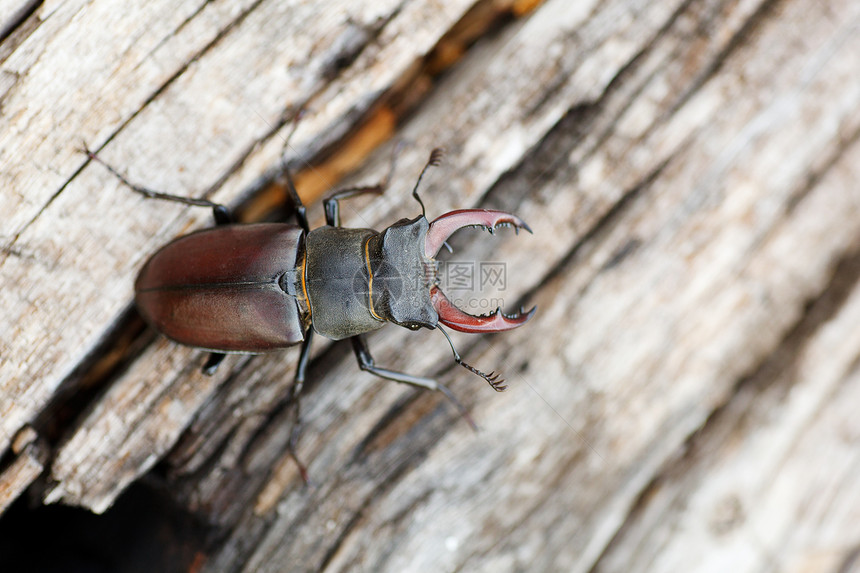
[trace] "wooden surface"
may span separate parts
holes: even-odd
[[[105,511],[137,480],[155,483],[212,532],[186,567],[206,571],[843,571],[860,570],[860,418],[860,115],[860,4],[844,0],[525,2],[161,2],[132,4],[100,0],[44,3],[0,44],[0,183],[2,287],[0,291],[0,510],[20,497]],[[176,346],[143,328],[131,309],[133,279],[146,258],[167,240],[211,222],[208,211],[140,199],[77,151],[84,142],[131,178],[155,189],[243,206],[244,217],[253,219],[284,197],[273,180],[292,113],[307,107],[287,154],[315,226],[323,222],[318,199],[331,187],[381,179],[395,140],[406,140],[392,186],[380,200],[355,200],[343,213],[345,225],[382,227],[418,211],[408,192],[433,146],[446,147],[446,161],[428,174],[423,196],[429,216],[475,206],[508,210],[527,220],[536,233],[529,235],[466,233],[454,240],[451,259],[506,262],[505,306],[539,305],[529,325],[499,336],[455,336],[459,351],[472,365],[504,371],[510,389],[501,395],[453,363],[441,335],[389,326],[369,338],[377,364],[442,380],[467,405],[481,429],[476,435],[444,399],[360,373],[348,345],[318,341],[303,407],[307,421],[299,447],[313,480],[306,488],[285,450],[289,421],[282,401],[295,369],[298,350],[258,357],[229,356],[214,378],[200,374],[204,353]],[[5,0],[0,5],[3,19],[30,3]]]

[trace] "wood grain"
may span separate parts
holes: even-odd
[[[196,566],[208,571],[508,571],[847,570],[857,564],[858,524],[856,389],[860,359],[857,306],[860,246],[860,6],[844,0],[528,2],[150,2],[138,7],[99,0],[42,5],[0,48],[0,205],[3,209],[0,369],[0,451],[0,494],[7,505],[26,488],[45,501],[107,511],[127,487],[144,476],[165,486],[176,505],[215,529]],[[474,434],[445,399],[361,374],[347,345],[319,341],[313,354],[299,454],[309,463],[312,486],[304,486],[286,450],[290,414],[283,401],[294,373],[297,351],[256,357],[230,356],[213,378],[198,372],[205,356],[143,331],[129,309],[133,279],[146,257],[170,238],[209,223],[209,212],[141,199],[76,150],[83,142],[146,187],[240,205],[243,217],[254,219],[285,196],[275,179],[291,115],[306,107],[286,156],[316,225],[322,221],[317,199],[328,187],[381,180],[397,140],[406,141],[390,189],[378,201],[357,200],[342,208],[345,225],[382,227],[418,211],[408,192],[433,146],[446,148],[446,162],[429,173],[422,194],[429,216],[471,206],[510,210],[530,222],[535,235],[469,233],[454,238],[452,261],[505,261],[504,307],[538,304],[537,316],[521,329],[489,337],[458,335],[453,340],[469,364],[504,371],[510,389],[499,395],[454,363],[440,334],[387,327],[369,338],[378,365],[439,378],[465,403],[482,429]],[[24,427],[39,451],[10,447]]]

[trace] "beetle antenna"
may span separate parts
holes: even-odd
[[[493,371],[487,374],[477,369],[463,361],[453,345],[452,341],[449,335],[441,326],[437,324],[437,327],[447,340],[452,350],[454,356],[454,360],[461,366],[473,373],[481,377],[490,384],[491,387],[498,392],[503,391],[508,387],[504,384],[505,380],[499,378],[501,373],[496,373]]]
[[[420,203],[422,210],[422,216],[426,216],[425,206],[424,206],[423,202],[418,194],[418,189],[425,172],[432,166],[439,166],[444,155],[444,150],[441,148],[434,148],[431,153],[427,163],[421,172],[411,194]]]

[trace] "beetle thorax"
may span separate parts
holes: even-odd
[[[424,253],[424,240],[429,224],[423,216],[411,221],[404,219],[380,233],[370,229],[352,229],[336,227],[321,227],[310,232],[307,237],[306,250],[305,287],[309,301],[313,326],[318,333],[333,339],[341,339],[377,329],[389,321],[414,330],[422,326],[434,327],[437,323],[438,315],[431,302],[429,291],[435,280],[435,264]]]

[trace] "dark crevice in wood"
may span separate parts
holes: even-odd
[[[666,39],[683,16],[700,5],[692,0],[687,0],[676,9],[646,45],[623,65],[605,88],[599,99],[590,104],[597,110],[607,109],[613,97],[623,97],[624,101],[615,111],[610,121],[604,122],[598,135],[591,134],[591,147],[582,154],[581,160],[584,162],[591,158],[614,135],[617,120],[622,117],[638,101],[651,80],[652,76],[637,78],[636,74],[645,63],[647,58],[653,54],[655,46],[662,40]],[[661,118],[656,119],[646,133],[642,134],[640,141],[644,139],[672,115],[664,112]],[[687,98],[696,91],[685,90],[669,107],[674,110],[680,109],[682,103],[681,98]],[[628,91],[624,92],[625,87]]]
[[[50,399],[41,409],[37,416],[28,424],[38,435],[38,446],[39,457],[46,472],[49,472],[57,447],[77,428],[77,424],[107,390],[115,379],[122,374],[150,342],[154,335],[147,337],[140,334],[145,328],[141,319],[132,309],[125,311],[115,325],[67,377],[60,383]],[[18,457],[10,447],[0,457],[0,473]],[[35,496],[46,487],[48,477],[43,474],[31,487],[31,495]],[[4,514],[0,511],[0,520]]]
[[[621,264],[626,259],[636,252],[639,247],[643,245],[643,241],[638,238],[634,237],[627,240],[627,242],[613,253],[609,260],[601,266],[600,272],[609,270]]]
[[[105,515],[95,515],[86,510],[62,505],[29,507],[27,496],[20,497],[0,520],[0,571],[71,571],[141,573],[155,571],[174,572],[191,570],[192,564],[202,558],[201,548],[212,531],[173,502],[167,489],[139,483],[132,486]]]
[[[156,334],[152,330],[147,328],[138,313],[132,308],[128,308],[89,353],[59,385],[53,394],[50,401],[44,406],[32,424],[54,447],[77,425],[72,422],[78,419],[87,412],[92,404],[97,402],[114,380],[119,377],[155,338]]]
[[[32,16],[42,4],[44,0],[29,0],[26,4],[22,5],[18,10],[3,22],[0,28],[0,44],[8,38]]]
[[[68,376],[60,383],[49,401],[30,424],[39,436],[41,447],[45,453],[44,466],[49,472],[56,447],[78,427],[76,421],[82,419],[99,400],[116,378],[122,374],[152,340],[155,334],[149,330],[149,336],[142,335],[145,327],[138,314],[129,308],[114,326]],[[14,457],[8,450],[0,464],[4,468]],[[38,485],[37,489],[45,488],[44,478]]]
[[[839,143],[818,167],[813,167],[802,185],[793,192],[788,200],[786,209],[787,215],[791,215],[795,209],[817,186],[830,171],[842,158],[846,152],[860,140],[860,125],[856,129],[845,137],[840,138]]]
[[[194,21],[213,0],[204,0],[191,14],[176,27],[170,35],[166,36],[149,50],[145,57],[141,58],[138,66],[146,61],[151,57],[164,45],[170,40],[178,35],[186,26]],[[203,51],[199,53],[189,61],[189,63],[198,59],[215,44],[204,47]],[[235,21],[223,29],[222,32],[232,29],[235,25]],[[176,78],[170,78],[168,82],[172,81]],[[223,37],[223,33],[218,35]],[[258,2],[255,6],[260,5]],[[148,100],[147,104],[152,101]],[[143,109],[145,105],[140,108]]]
[[[599,111],[599,104],[584,104],[575,107],[567,111],[556,124],[545,133],[536,146],[523,156],[516,166],[501,175],[497,181],[487,190],[477,205],[482,208],[495,209],[515,213],[521,204],[528,196],[522,191],[558,178],[558,172],[571,172],[571,167],[568,163],[569,153],[578,146],[589,133]],[[540,222],[530,222],[536,233],[540,231]]]
[[[392,21],[399,15],[402,9],[402,5],[398,5],[383,18],[379,19],[370,26],[362,26],[349,19],[350,29],[339,38],[339,46],[323,62],[321,66],[323,70],[321,74],[326,83],[330,83],[337,78],[354,63],[355,63],[364,50],[375,43],[388,25]]]
[[[455,412],[454,407],[439,395],[428,390],[414,389],[391,406],[353,449],[348,460],[345,464],[352,465],[361,463],[370,453],[379,449],[375,444],[386,441],[390,434],[398,430],[393,426],[402,425],[403,417],[414,418],[418,416],[409,416],[408,412],[415,407],[426,411],[428,402],[423,401],[436,397],[436,404],[432,408],[432,416],[445,416],[453,425],[459,419],[459,415]],[[452,411],[446,414],[443,410],[447,407]],[[411,426],[405,431],[414,431]]]
[[[645,511],[651,499],[662,489],[663,485],[695,474],[690,468],[705,463],[715,444],[724,443],[728,429],[736,430],[744,425],[756,403],[767,391],[783,397],[788,396],[798,376],[798,360],[802,355],[802,349],[819,330],[837,316],[860,282],[860,249],[846,253],[836,265],[830,281],[823,291],[808,302],[801,316],[769,354],[753,367],[750,374],[742,376],[727,395],[727,400],[716,406],[696,432],[690,435],[679,449],[679,454],[664,465],[637,497],[624,521],[591,569],[592,573],[599,571],[603,558],[620,545],[625,534],[633,528]],[[682,502],[673,499],[673,504]]]
[[[620,66],[617,72],[609,82],[598,100],[606,101],[608,95],[615,92],[620,86],[626,83],[629,78],[638,67],[644,58],[653,51],[654,46],[665,37],[683,14],[694,4],[694,0],[687,0],[680,5],[676,9],[655,32],[648,42],[644,43],[639,51],[631,56],[624,65]],[[552,100],[559,90],[563,88],[567,80],[566,73],[562,73],[556,80],[556,84],[544,90],[540,99],[533,105],[529,109],[527,116],[535,115],[547,102]],[[636,97],[647,84],[644,80],[629,97],[629,106],[636,102]],[[608,137],[615,124],[613,121],[595,146],[599,148],[604,139]],[[621,116],[627,108],[620,109],[617,115]],[[589,105],[597,105],[598,101],[592,101]],[[584,53],[581,59],[587,59]]]

